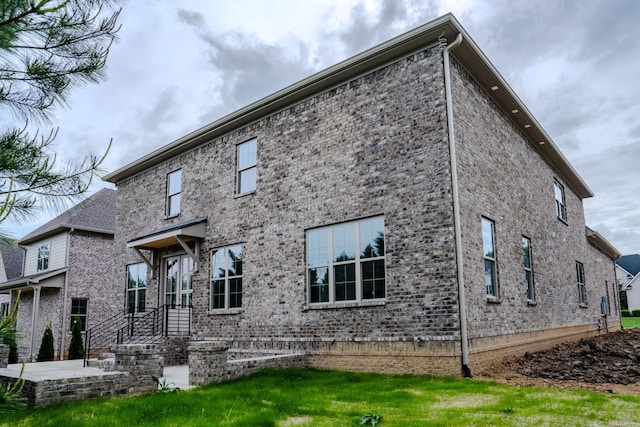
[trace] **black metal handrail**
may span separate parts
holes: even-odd
[[[157,341],[159,337],[178,334],[191,334],[191,306],[169,305],[162,305],[150,311],[142,313],[135,313],[127,311],[119,313],[90,329],[86,331],[85,340],[85,349],[84,366],[95,351],[109,348],[114,345],[121,344],[143,344]]]

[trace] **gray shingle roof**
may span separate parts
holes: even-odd
[[[23,249],[9,245],[9,244],[0,240],[0,260],[3,262],[6,275],[8,281],[21,276],[24,253]]]
[[[64,212],[60,215],[38,228],[21,239],[20,243],[31,240],[55,230],[62,228],[79,228],[101,232],[114,233],[115,231],[116,190],[104,188],[90,197]]]
[[[623,268],[628,272],[634,276],[636,276],[640,271],[640,254],[635,254],[631,255],[625,255],[619,258],[616,263]]]

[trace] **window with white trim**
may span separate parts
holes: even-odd
[[[242,307],[243,255],[243,246],[239,244],[213,250],[211,254],[211,300],[210,305],[211,309],[230,309]]]
[[[527,300],[531,301],[535,301],[535,296],[534,281],[532,259],[532,251],[531,240],[523,235],[522,239],[523,261],[524,269],[524,273],[525,289]]]
[[[140,313],[145,312],[146,300],[147,274],[147,263],[139,263],[137,264],[132,264],[127,266],[127,293],[126,297],[128,313]]]
[[[564,220],[562,221],[567,221],[567,216],[564,187],[556,180],[554,180],[554,188],[556,209],[556,213],[558,218]]]
[[[86,331],[86,322],[88,302],[88,298],[71,298],[70,321],[70,325],[69,330],[71,331],[75,322],[77,321],[80,322],[81,331]]]
[[[497,269],[497,263],[495,247],[495,227],[494,222],[486,218],[482,218],[482,233],[483,251],[484,267],[485,287],[487,297],[496,298],[498,297]]]
[[[307,231],[307,264],[308,300],[309,304],[324,303],[335,303],[382,299],[386,298],[384,235],[384,217],[381,216],[314,229]]]
[[[180,206],[181,204],[181,187],[182,173],[181,169],[168,173],[167,178],[167,189],[166,210],[166,214],[168,217],[175,216],[179,215],[181,210]]]
[[[253,139],[237,145],[237,194],[242,194],[255,191],[257,178],[257,139]]]
[[[578,288],[579,303],[582,305],[587,305],[587,297],[585,280],[584,265],[580,262],[576,262],[576,277]]]
[[[0,303],[0,317],[4,317],[9,315],[9,311],[10,303],[8,302],[2,302],[4,303]]]
[[[37,266],[37,271],[41,271],[49,269],[50,248],[50,244],[46,244],[39,247],[38,251]]]

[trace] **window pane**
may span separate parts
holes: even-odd
[[[360,250],[362,258],[366,258],[382,256],[384,255],[384,217],[379,217],[377,218],[373,218],[361,221],[359,225],[360,239]]]
[[[532,275],[531,271],[525,271],[525,282],[527,299],[532,300],[534,299],[533,290],[533,286]]]
[[[244,170],[239,173],[239,193],[244,193],[256,190],[257,170],[258,168],[254,167],[249,169]]]
[[[135,311],[136,304],[135,297],[135,291],[133,290],[129,290],[131,291],[127,291],[127,312],[130,313],[134,313]]]
[[[178,215],[180,212],[180,206],[181,196],[180,194],[176,194],[171,196],[168,198],[168,214],[169,216]]]
[[[310,303],[323,302],[329,302],[329,286],[328,288],[329,279],[328,275],[329,271],[327,267],[323,267],[319,268],[313,268],[309,269],[310,297]]]
[[[224,280],[217,280],[212,282],[212,287],[211,291],[212,299],[212,308],[215,309],[225,308],[225,284]]]
[[[485,259],[484,263],[485,271],[485,278],[486,294],[489,296],[495,296],[495,265],[493,261]]]
[[[530,244],[530,240],[527,238],[523,238],[522,241],[524,265],[525,268],[530,269],[531,267],[531,263]]]
[[[366,299],[385,298],[385,277],[384,260],[377,260],[362,263],[362,271],[363,293],[362,298]]]
[[[192,289],[192,276],[190,275],[186,275],[182,277],[182,291],[191,291]]]
[[[334,266],[335,296],[335,301],[355,300],[356,296],[355,268],[355,264],[347,264],[343,265]]]
[[[217,249],[212,252],[211,269],[211,277],[216,278],[225,277],[227,269],[226,258],[226,252],[224,248],[222,249]]]
[[[323,265],[328,264],[329,260],[328,235],[328,228],[312,230],[307,232],[307,246],[308,250],[307,255],[307,259],[308,265]]]
[[[235,279],[229,279],[229,293],[230,291],[229,300],[229,307],[231,308],[242,307],[242,278],[237,278]]]
[[[339,262],[351,260],[355,260],[355,224],[351,223],[352,224],[342,224],[333,227],[333,256],[334,262]]]
[[[483,218],[482,221],[482,231],[483,249],[483,253],[485,257],[491,258],[495,258],[494,246],[493,227],[494,227],[492,222]]]
[[[143,287],[143,289],[139,289],[137,292],[137,299],[138,297],[137,306],[137,311],[143,313],[141,312],[145,312],[146,300],[146,291]]]
[[[252,140],[239,145],[238,146],[238,169],[243,170],[257,163],[257,140]]]
[[[236,245],[228,248],[229,264],[229,276],[238,276],[242,275],[243,257],[243,252],[242,245]]]
[[[173,195],[181,192],[181,170],[176,170],[178,171],[173,172],[168,175],[168,195]]]

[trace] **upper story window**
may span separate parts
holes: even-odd
[[[335,303],[386,298],[384,234],[384,217],[375,217],[367,219],[320,228],[307,231],[307,272],[309,303]]]
[[[257,139],[253,139],[238,145],[237,146],[237,194],[242,194],[254,191],[256,189],[257,169]]]
[[[587,305],[587,298],[585,280],[584,265],[580,262],[576,262],[576,277],[578,288],[579,303],[582,305]]]
[[[494,222],[486,218],[482,218],[482,235],[483,249],[484,267],[485,285],[487,297],[498,298],[497,270],[496,265],[495,236],[495,227]]]
[[[554,189],[555,195],[556,209],[557,217],[563,220],[563,221],[567,221],[567,214],[566,209],[565,194],[564,187],[556,180],[554,180]]]
[[[536,300],[535,299],[534,280],[533,276],[532,253],[531,240],[523,235],[522,241],[524,272],[525,289],[526,293],[527,300],[532,301]]]
[[[147,265],[143,263],[127,265],[127,286],[126,295],[127,309],[128,313],[140,313],[145,311],[146,301],[147,273]]]
[[[37,266],[37,271],[47,270],[49,267],[50,248],[50,244],[46,244],[39,247],[38,251]]]
[[[80,322],[81,331],[86,331],[86,323],[88,302],[88,298],[72,298],[71,303],[71,318],[69,331],[73,329],[73,326],[76,321]]]
[[[181,182],[182,172],[180,169],[167,174],[167,190],[166,211],[166,215],[170,217],[178,215],[180,213],[181,193]]]
[[[242,245],[234,245],[213,250],[211,256],[211,309],[225,309],[238,308],[242,307],[242,292],[243,260],[243,249]]]

